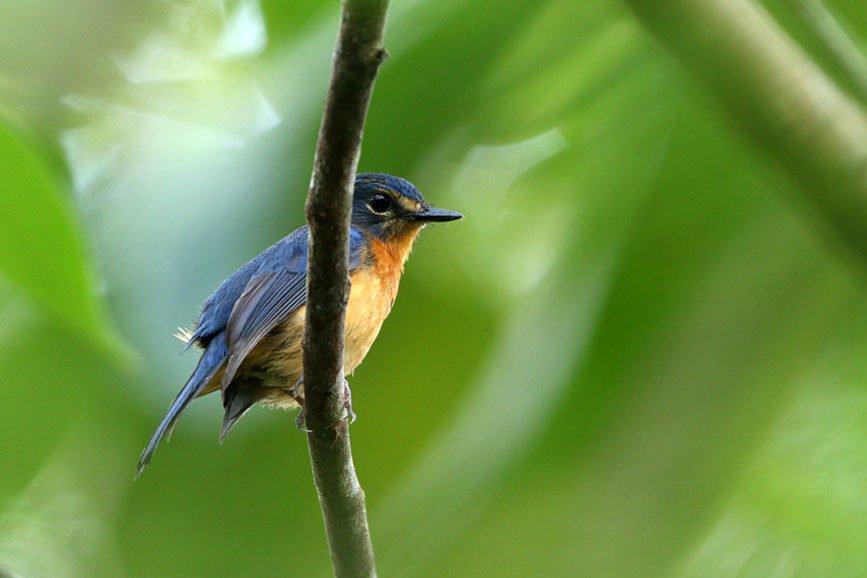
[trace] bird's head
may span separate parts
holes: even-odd
[[[452,221],[463,218],[461,214],[452,210],[434,208],[427,203],[418,189],[405,179],[381,173],[362,173],[357,176],[355,181],[351,224],[384,241],[411,238],[427,223]]]

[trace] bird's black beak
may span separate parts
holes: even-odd
[[[429,207],[419,212],[412,214],[410,219],[415,221],[430,222],[445,222],[457,220],[463,218],[462,214],[452,210]]]

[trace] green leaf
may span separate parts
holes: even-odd
[[[0,242],[0,275],[21,291],[25,297],[58,317],[102,346],[121,354],[123,347],[108,326],[97,296],[95,280],[88,263],[82,233],[76,221],[73,208],[67,197],[61,194],[59,183],[46,169],[37,156],[4,128],[0,127]]]
[[[73,208],[57,182],[36,155],[4,128],[0,127],[0,278],[0,403],[3,409],[0,425],[0,439],[13,440],[19,450],[4,452],[0,461],[0,471],[4,472],[0,493],[0,503],[4,504],[28,482],[61,440],[70,422],[78,418],[81,408],[106,405],[103,387],[117,380],[117,370],[129,365],[132,355],[107,324]]]

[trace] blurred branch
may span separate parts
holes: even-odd
[[[304,370],[305,420],[309,429],[308,442],[315,484],[318,492],[335,573],[339,577],[376,576],[373,551],[369,533],[364,495],[354,469],[347,423],[344,419],[344,390],[343,361],[345,313],[348,296],[348,237],[353,186],[365,119],[375,77],[385,54],[381,41],[388,0],[344,0],[340,32],[334,57],[332,76],[320,130],[306,210],[310,233],[310,253],[308,267],[308,293],[303,361]]]
[[[625,0],[646,27],[693,71],[708,90],[725,104],[728,112],[752,139],[779,161],[802,187],[806,197],[846,243],[863,257],[867,257],[867,121],[860,110],[779,27],[763,9],[751,0]]]
[[[789,0],[803,20],[808,30],[821,45],[829,57],[833,60],[835,65],[845,74],[845,78],[853,95],[860,100],[862,104],[867,104],[867,59],[858,46],[846,32],[834,16],[820,0]]]

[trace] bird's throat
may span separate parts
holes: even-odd
[[[411,252],[414,243],[422,227],[422,224],[412,224],[387,240],[373,239],[372,246],[372,252],[377,269],[380,269],[380,277],[386,277],[398,276],[398,279]]]

